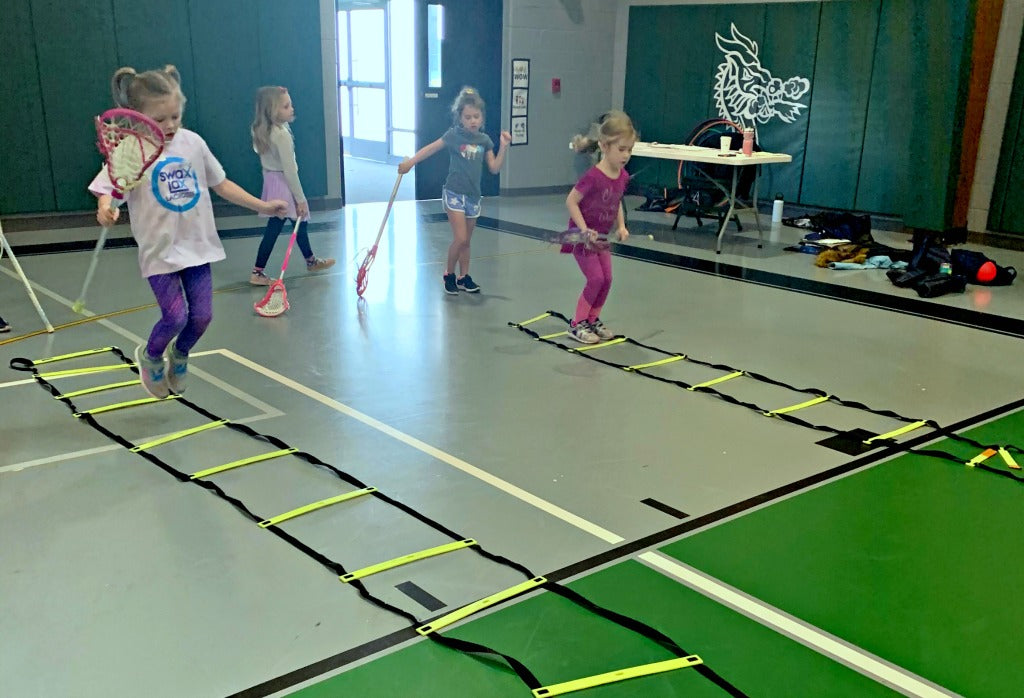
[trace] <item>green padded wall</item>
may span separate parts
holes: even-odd
[[[284,84],[292,91],[298,117],[294,125],[302,182],[308,197],[325,195],[326,183],[319,5],[318,0],[194,0],[170,4],[153,0],[95,2],[91,0],[7,0],[0,29],[5,55],[0,81],[5,99],[0,102],[0,125],[26,136],[8,141],[0,156],[0,214],[90,210],[96,203],[85,187],[101,166],[92,123],[93,116],[110,107],[109,78],[117,67],[127,64],[141,71],[174,63],[181,73],[186,97],[185,125],[205,138],[232,180],[258,196],[261,186],[261,171],[248,134],[255,89],[264,84]]]
[[[77,0],[73,2],[33,0],[31,5],[43,109],[47,132],[50,168],[54,179],[56,209],[62,211],[95,208],[95,199],[87,192],[87,186],[101,166],[101,158],[95,146],[96,136],[93,117],[110,107],[109,78],[117,65],[113,19],[110,4]]]
[[[55,206],[53,175],[50,168],[49,153],[32,27],[30,0],[7,0],[0,26],[0,44],[4,51],[3,68],[0,72],[0,92],[4,97],[0,102],[0,132],[19,135],[5,138],[0,154],[0,213],[31,210],[53,210]]]
[[[644,141],[678,142],[701,120],[718,116],[712,93],[713,73],[725,57],[714,43],[715,32],[728,37],[731,23],[757,43],[761,65],[781,81],[797,75],[811,80],[811,89],[797,100],[805,106],[792,124],[775,119],[757,128],[763,149],[793,154],[793,164],[765,168],[762,192],[764,199],[779,191],[788,200],[811,206],[901,215],[908,226],[937,229],[948,228],[959,170],[960,134],[967,87],[974,0],[832,0],[825,2],[671,5],[630,8],[624,107],[640,127]],[[640,182],[670,184],[676,179],[673,165],[640,163],[634,166],[643,169]]]
[[[1002,146],[991,203],[988,225],[989,230],[1009,233],[1024,234],[1024,166],[1024,146],[1020,141],[1024,133],[1024,50],[1018,53],[1016,69],[1002,142]]]

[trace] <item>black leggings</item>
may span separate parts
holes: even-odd
[[[259,247],[254,268],[264,269],[273,250],[277,238],[281,233],[286,219],[275,217],[270,217],[268,222]],[[304,220],[300,223],[296,238],[298,246],[303,256],[307,260],[311,259],[313,255],[309,241],[307,229],[308,222]]]

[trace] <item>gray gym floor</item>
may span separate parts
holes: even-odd
[[[214,266],[214,323],[195,349],[188,398],[216,415],[246,424],[318,457],[496,552],[543,574],[678,524],[678,519],[641,501],[651,498],[693,517],[714,512],[853,460],[815,442],[826,436],[712,398],[616,370],[537,342],[509,325],[552,309],[571,314],[583,280],[572,258],[528,234],[565,226],[564,195],[487,199],[473,243],[471,272],[484,292],[446,297],[439,281],[451,233],[436,201],[396,203],[362,304],[355,301],[354,274],[362,251],[373,243],[385,204],[359,204],[314,215],[313,250],[339,260],[331,271],[309,276],[295,265],[286,280],[291,310],[275,320],[257,317],[251,307],[264,291],[245,284],[258,241],[251,236],[226,238],[227,260]],[[174,478],[85,425],[8,362],[114,345],[129,352],[148,335],[158,311],[148,308],[0,346],[0,694],[10,696],[222,696],[239,692],[407,627],[403,621],[366,603],[321,565],[252,523],[226,502]],[[716,256],[712,230],[685,219],[676,233],[664,214],[630,212],[631,254],[614,259],[614,285],[602,319],[611,329],[648,344],[949,426],[1022,398],[1024,347],[1015,329],[1024,316],[1022,283],[925,301],[890,284],[881,270],[841,272],[815,268],[812,256],[783,251],[802,231],[765,226],[766,245],[759,250],[749,215]],[[449,541],[444,536],[369,497],[288,522],[285,530],[351,570]],[[374,594],[423,618],[433,615],[395,587],[409,580],[451,609],[521,581],[520,575],[461,550],[367,579]],[[216,483],[259,515],[273,515],[350,489],[326,471],[288,457],[216,475]],[[54,325],[69,322],[90,251],[19,257]],[[104,251],[88,307],[97,315],[153,303],[131,247]],[[153,453],[185,473],[196,471],[267,450],[254,440],[223,428],[161,446]],[[103,415],[97,421],[135,443],[197,425],[197,414],[172,401]],[[38,320],[6,260],[0,266],[0,311],[18,334],[38,330]],[[884,418],[827,404],[806,418],[837,427],[884,432],[900,425]],[[724,392],[769,408],[798,402],[790,392],[749,381],[733,381]],[[627,344],[600,350],[610,361],[638,363],[659,358]],[[85,408],[143,396],[134,388],[79,399]],[[1024,270],[1024,253],[966,245]],[[662,373],[695,383],[714,374],[681,364]],[[646,250],[682,256],[683,267],[637,259]],[[82,376],[59,383],[65,391],[104,381]],[[908,248],[906,236],[878,231],[875,239]],[[222,221],[225,230],[260,225],[246,216]],[[112,362],[95,357],[53,366],[57,369]],[[288,237],[281,236],[268,271],[280,262]]]

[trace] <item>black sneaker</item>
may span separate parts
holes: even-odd
[[[457,289],[470,293],[479,293],[482,288],[473,281],[470,275],[467,274],[457,280]]]
[[[458,287],[456,281],[456,277],[454,273],[451,273],[443,275],[444,289],[447,294],[452,295],[458,295]]]
[[[0,333],[10,332],[11,328],[9,324],[0,317]]]

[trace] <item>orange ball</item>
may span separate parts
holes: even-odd
[[[984,283],[989,283],[996,277],[997,269],[996,265],[992,261],[987,261],[979,268],[976,277],[979,282]]]

